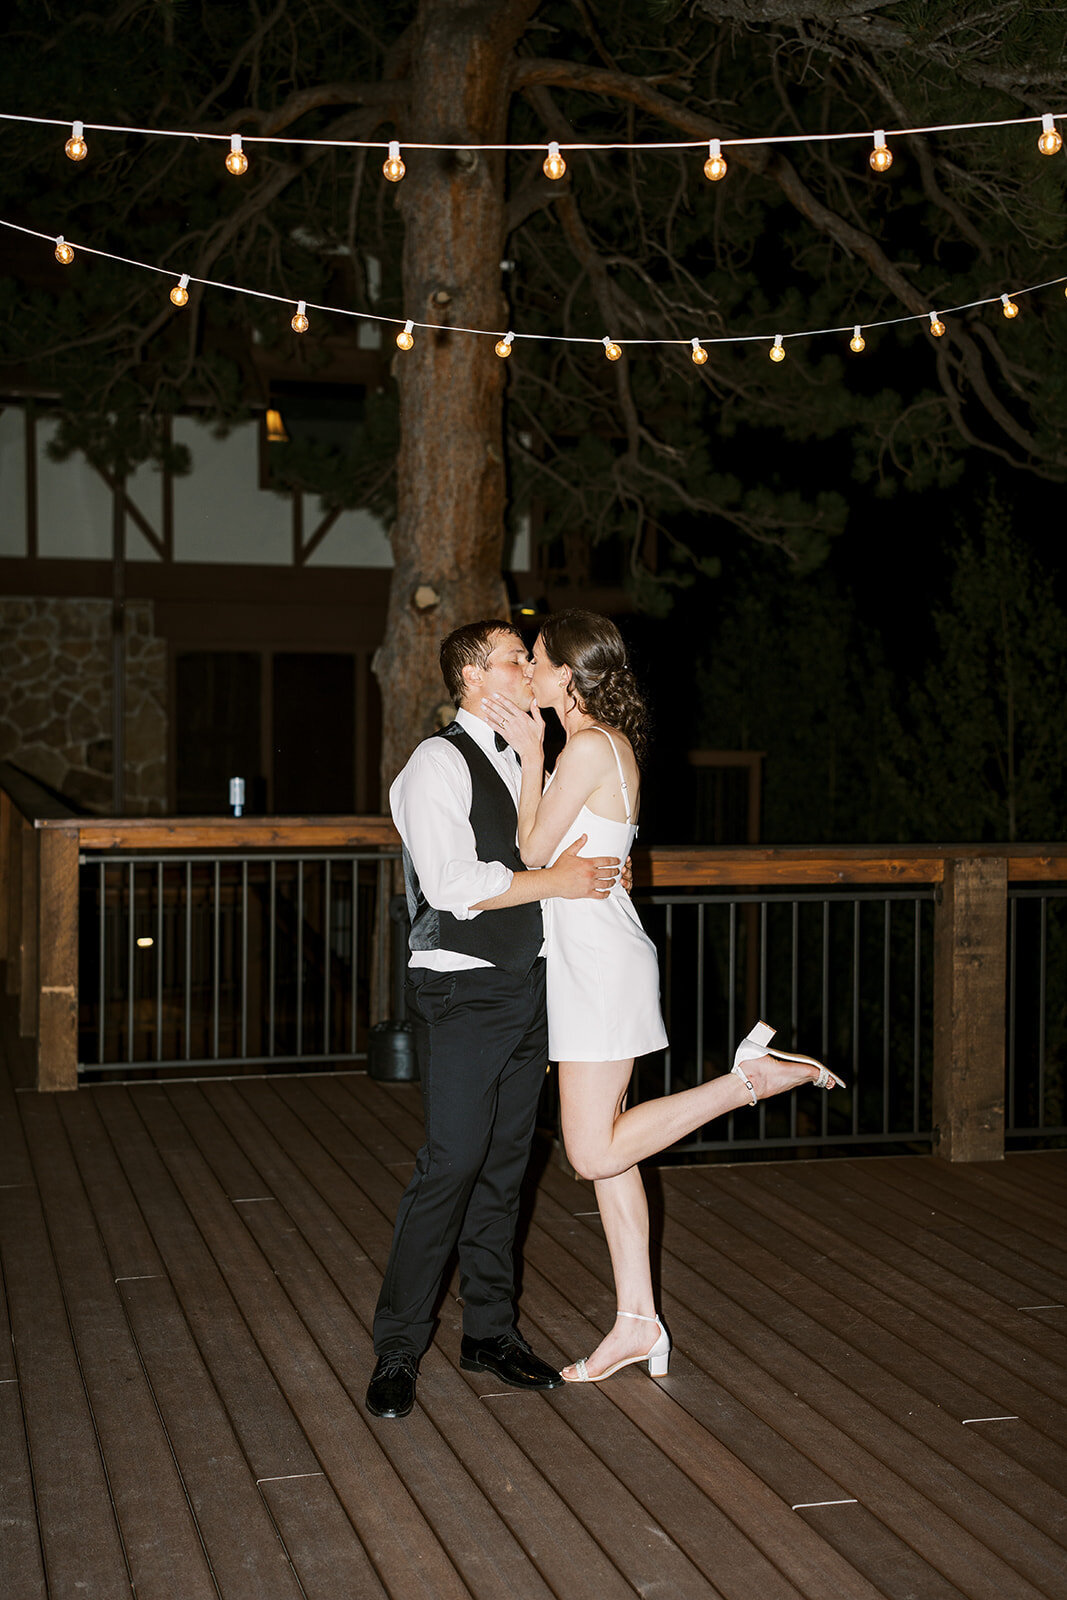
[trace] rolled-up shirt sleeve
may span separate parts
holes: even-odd
[[[414,864],[421,890],[430,905],[463,921],[481,914],[471,908],[508,890],[514,873],[501,862],[480,862],[470,821],[471,783],[466,761],[445,742],[436,738],[420,744],[390,788],[390,806],[393,819]]]

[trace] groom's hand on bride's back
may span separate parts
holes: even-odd
[[[547,870],[554,875],[554,897],[574,899],[606,897],[618,876],[620,865],[619,859],[611,857],[583,857],[579,853],[587,841],[587,835],[583,834],[561,853],[553,867]]]

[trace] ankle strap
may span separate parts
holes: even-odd
[[[616,1314],[619,1317],[625,1317],[634,1320],[640,1320],[659,1324],[659,1319],[657,1315],[651,1317],[619,1310]]]

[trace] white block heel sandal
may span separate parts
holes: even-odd
[[[658,1316],[646,1317],[638,1314],[619,1311],[617,1316],[656,1324],[660,1332],[652,1347],[646,1354],[628,1357],[613,1364],[603,1372],[593,1376],[588,1373],[586,1358],[581,1358],[575,1363],[576,1377],[566,1381],[571,1382],[601,1382],[626,1366],[646,1361],[650,1377],[665,1377],[668,1373],[671,1344],[669,1336]]]
[[[753,1107],[758,1103],[756,1091],[745,1069],[745,1063],[767,1055],[779,1060],[807,1065],[817,1069],[818,1075],[814,1080],[814,1086],[821,1089],[846,1086],[842,1080],[816,1059],[806,1055],[786,1052],[770,1048],[770,1041],[775,1035],[776,1030],[760,1020],[737,1047],[731,1072],[741,1078],[749,1092]]]

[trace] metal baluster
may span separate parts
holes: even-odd
[[[156,1061],[163,1060],[163,973],[164,951],[164,886],[163,861],[161,857],[157,862],[156,886],[157,902],[156,970],[157,974],[156,1037]]]
[[[377,881],[377,912],[376,925],[379,930],[385,930],[384,936],[378,938],[378,959],[379,1005],[384,1016],[388,1003],[388,900],[389,894],[388,863],[383,860],[378,862]]]
[[[135,933],[134,903],[135,887],[134,879],[135,867],[132,860],[129,864],[128,882],[127,925],[127,1035],[127,1061],[132,1062],[134,1058],[134,967]]]
[[[853,903],[854,907],[853,928],[853,994],[852,1017],[853,1055],[853,1077],[854,1085],[852,1103],[852,1134],[858,1133],[859,1113],[859,1039],[860,1017],[860,902],[857,898]]]
[[[702,902],[698,907],[697,965],[696,998],[696,1027],[697,1031],[696,1052],[696,1083],[701,1084],[704,1080],[704,988],[705,966],[705,906]]]
[[[890,955],[891,919],[891,902],[887,899],[884,903],[883,997],[883,1109],[882,1132],[888,1135],[889,1129],[890,1085],[890,1022],[891,990]]]
[[[212,1059],[218,1059],[219,1049],[220,975],[220,917],[221,911],[220,864],[217,859],[214,864],[213,885],[214,902],[213,907],[213,996]]]
[[[760,907],[760,1017],[765,1017],[767,1006],[768,902],[762,901]],[[761,1100],[758,1107],[758,1122],[759,1132],[758,1136],[762,1141],[766,1136],[766,1102]]]
[[[192,972],[192,862],[186,861],[185,910],[185,1060],[191,1059],[191,994]]]
[[[352,1018],[350,1051],[355,1055],[355,1043],[357,1039],[358,950],[360,950],[360,859],[356,855],[352,860],[352,960],[349,967],[350,995],[350,1006],[352,1006]]]
[[[671,1093],[673,1058],[671,1040],[673,1036],[672,1015],[673,997],[673,903],[666,907],[665,939],[664,1007],[666,1014],[666,1029],[668,1036],[668,1044],[664,1053],[663,1080],[663,1094]]]
[[[106,864],[101,858],[98,875],[99,911],[99,934],[100,956],[98,1014],[98,1063],[103,1064],[105,1057],[105,1023],[106,991],[105,987],[106,967]]]
[[[297,956],[296,967],[297,999],[296,1022],[296,1053],[299,1057],[303,1052],[303,976],[304,895],[303,858],[297,859]]]
[[[821,995],[822,1015],[821,1058],[824,1062],[828,1061],[830,1046],[829,1008],[830,1004],[830,903],[829,899],[823,899],[822,933],[822,952]],[[821,1131],[824,1136],[828,1133],[829,1123],[829,1108],[830,1094],[821,1095]]]
[[[1016,1023],[1017,941],[1018,934],[1017,923],[1018,900],[1009,896],[1009,969],[1007,1041],[1007,1127],[1009,1131],[1014,1129],[1016,1121],[1015,1103]]]
[[[1048,900],[1044,895],[1039,899],[1040,911],[1039,982],[1038,1043],[1038,1129],[1045,1126],[1045,1066],[1046,1044],[1047,976],[1047,916]]]
[[[798,1048],[799,1020],[798,994],[799,990],[799,903],[795,898],[792,902],[791,919],[791,1009],[790,1013],[791,1043],[790,1048],[795,1052]],[[797,1138],[797,1095],[789,1094],[789,1115],[790,1137]]]
[[[330,977],[332,948],[331,940],[331,863],[328,858],[324,865],[324,885],[325,905],[323,918],[325,934],[324,984],[323,1055],[329,1055],[330,1037]]]
[[[913,1107],[912,1132],[917,1133],[920,1126],[920,1058],[921,1036],[921,943],[922,923],[921,918],[922,902],[916,899],[914,907],[913,986]]]
[[[242,926],[241,989],[241,1056],[243,1060],[247,1055],[248,952],[248,862],[246,858],[242,863],[242,910],[241,914]]]
[[[727,1034],[725,1061],[732,1066],[733,1054],[735,1049],[737,964],[738,960],[737,941],[737,903],[732,898],[729,905],[728,1005]],[[728,1114],[727,1129],[727,1141],[732,1142],[735,1137],[734,1119],[736,1114],[732,1111]]]
[[[275,1053],[275,994],[276,972],[276,861],[272,858],[270,862],[269,937],[269,993],[268,1016],[268,1056],[273,1057]]]

